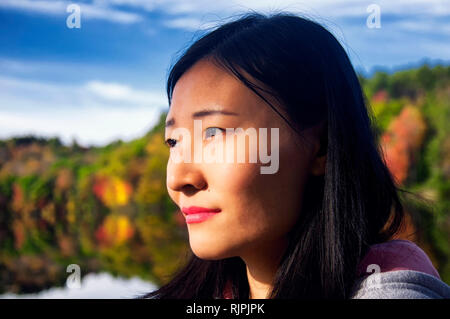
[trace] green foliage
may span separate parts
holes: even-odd
[[[363,84],[366,95],[371,98],[378,92],[383,89],[387,91],[390,97],[395,99],[405,97],[412,99],[426,92],[431,92],[437,88],[441,89],[448,87],[450,79],[450,66],[438,65],[432,68],[428,64],[424,64],[420,68],[398,71],[391,75],[390,75],[385,71],[377,71],[371,79],[363,78],[359,81]]]
[[[385,102],[373,102],[372,105],[373,113],[376,118],[376,122],[378,126],[381,131],[385,131],[393,118],[398,115],[407,102],[403,99],[398,100],[389,100]]]
[[[12,194],[12,188],[14,183],[16,179],[14,176],[9,175],[1,179],[0,180],[0,193],[3,199],[4,198],[11,198]]]
[[[362,82],[364,86],[364,90],[367,96],[367,97],[371,98],[377,92],[388,87],[389,83],[389,76],[386,72],[382,71],[377,71],[371,79],[363,79],[365,80],[359,82]]]
[[[363,79],[364,89],[371,105],[379,128],[384,132],[405,106],[412,105],[418,108],[425,120],[427,129],[425,137],[417,154],[411,154],[411,164],[408,170],[408,177],[402,187],[428,199],[430,205],[424,205],[416,201],[414,206],[408,205],[408,212],[412,214],[416,230],[421,230],[418,240],[425,246],[429,248],[427,252],[431,257],[441,276],[446,282],[450,282],[450,216],[450,124],[450,70],[450,66],[438,65],[432,68],[426,64],[416,69],[400,71],[390,75],[385,72],[377,72],[371,79]],[[388,94],[380,94],[384,91]]]

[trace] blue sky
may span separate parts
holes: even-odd
[[[289,11],[311,18],[327,27],[344,46],[357,70],[370,74],[375,68],[384,68],[391,71],[425,62],[450,64],[450,1],[424,0],[371,1],[357,0],[313,0],[307,1],[241,0],[130,0],[88,1],[0,0],[0,138],[34,133],[40,136],[59,136],[63,142],[70,143],[74,138],[82,145],[104,145],[118,138],[126,141],[141,136],[154,124],[161,110],[168,109],[164,88],[168,70],[178,53],[205,30],[249,9],[265,12]],[[68,15],[67,6],[72,3],[79,5],[81,12],[81,28],[67,28],[66,21]],[[366,22],[370,13],[366,10],[372,3],[380,7],[381,28],[368,28]]]

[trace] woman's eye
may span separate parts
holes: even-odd
[[[217,127],[210,127],[205,130],[205,138],[210,138],[208,137],[214,136],[221,133],[221,132],[225,130],[222,129]]]
[[[170,138],[166,140],[165,143],[169,148],[171,148],[175,146],[176,142],[176,140]]]
[[[223,132],[226,130],[217,127],[210,127],[205,130],[205,138],[207,139]],[[164,144],[168,146],[169,148],[173,148],[177,143],[177,142],[175,139],[169,138],[165,140]]]

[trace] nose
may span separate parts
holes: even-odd
[[[167,187],[173,191],[185,193],[187,195],[191,195],[207,187],[207,183],[202,172],[196,163],[172,163],[174,162],[168,164],[167,169]]]

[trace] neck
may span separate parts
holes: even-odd
[[[266,299],[271,291],[273,287],[274,278],[283,254],[287,246],[287,240],[280,240],[278,241],[273,241],[270,243],[265,243],[256,248],[249,249],[250,252],[241,257],[246,264],[247,276],[250,290],[249,299]]]

